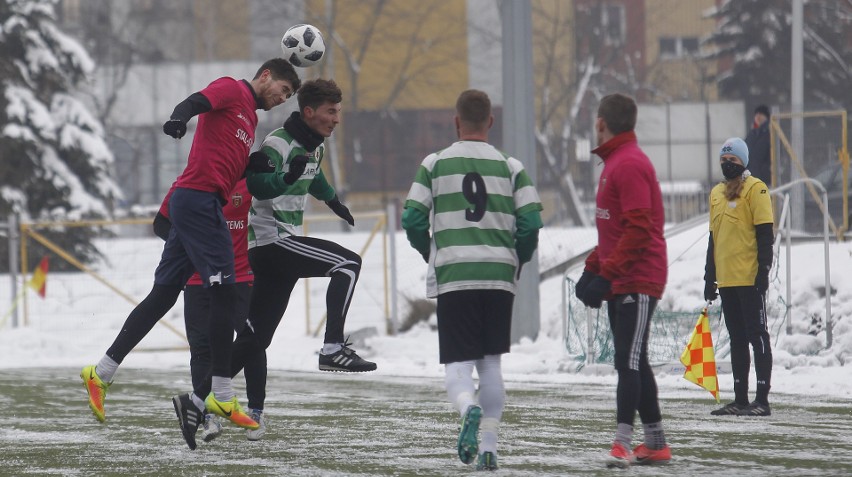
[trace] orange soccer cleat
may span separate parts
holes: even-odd
[[[634,449],[631,458],[631,463],[639,465],[662,464],[670,462],[672,456],[670,447],[666,445],[661,449],[654,450],[649,448],[644,444],[641,444]]]
[[[80,374],[83,384],[87,391],[89,406],[97,420],[100,422],[105,422],[105,414],[104,403],[107,390],[111,383],[107,383],[103,382],[96,372],[96,365],[91,365],[83,368]]]
[[[229,401],[224,402],[217,400],[212,392],[205,398],[205,405],[208,411],[226,419],[238,426],[244,428],[255,430],[259,428],[259,424],[243,411],[237,400],[236,396]]]

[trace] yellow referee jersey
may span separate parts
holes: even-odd
[[[773,223],[773,214],[770,196],[766,183],[750,175],[745,181],[739,198],[729,201],[725,196],[725,183],[718,184],[711,191],[709,200],[710,210],[710,228],[714,244],[714,257],[718,287],[750,286],[754,284],[757,271],[757,246],[755,226],[760,224]]]

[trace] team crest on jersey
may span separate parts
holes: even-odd
[[[242,194],[238,193],[234,193],[232,196],[231,201],[233,205],[235,208],[239,208],[243,200],[243,198]]]

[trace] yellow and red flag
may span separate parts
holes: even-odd
[[[44,299],[46,292],[46,280],[49,266],[48,265],[48,257],[44,255],[39,264],[33,272],[33,274],[27,285],[35,291]]]
[[[707,306],[702,311],[695,326],[694,330],[680,358],[681,363],[686,367],[683,378],[707,390],[715,397],[716,401],[720,402],[714,349],[707,311]]]

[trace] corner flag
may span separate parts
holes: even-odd
[[[48,257],[44,256],[37,267],[33,272],[33,275],[27,284],[31,288],[38,293],[40,297],[44,298],[46,294],[46,281],[48,270]]]
[[[681,362],[686,368],[683,378],[707,390],[715,397],[716,401],[720,403],[714,348],[707,313],[707,306],[702,311],[695,326],[694,330],[680,358]]]

